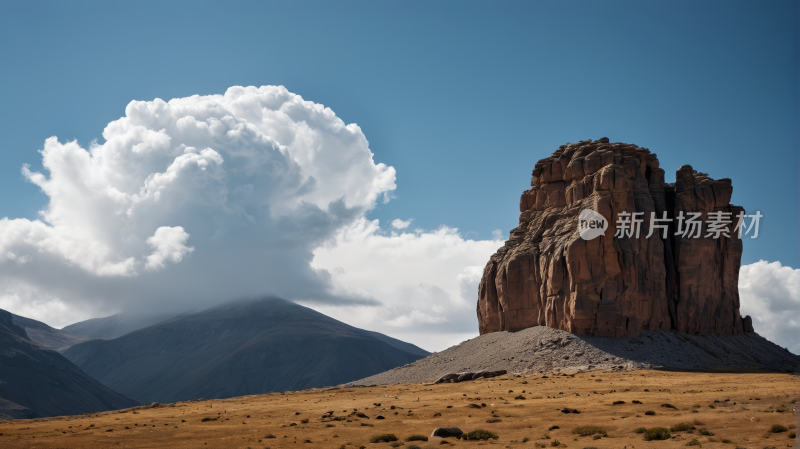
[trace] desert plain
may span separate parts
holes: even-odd
[[[348,388],[330,388],[219,399],[160,404],[102,413],[0,422],[0,448],[318,448],[421,448],[470,447],[537,448],[546,447],[643,449],[695,446],[706,448],[769,448],[794,447],[797,422],[793,407],[800,398],[800,375],[784,373],[722,373],[637,370],[617,372],[582,372],[571,374],[510,375],[461,383],[388,385]],[[497,439],[471,441],[453,438],[431,438],[433,428],[455,426],[466,432],[482,429],[496,433]],[[668,440],[645,441],[639,428],[672,427]],[[599,426],[604,432],[585,436],[574,432],[580,426]],[[370,443],[372,436],[394,434],[399,441]],[[405,441],[414,434],[428,437],[428,441]],[[775,424],[787,430],[773,432]]]

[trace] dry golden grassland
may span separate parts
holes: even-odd
[[[735,374],[635,371],[619,373],[594,372],[565,375],[506,376],[456,384],[424,384],[322,389],[219,400],[195,401],[103,413],[0,423],[0,448],[340,448],[353,449],[362,447],[379,449],[402,445],[403,449],[489,446],[513,448],[569,447],[574,448],[655,448],[684,447],[695,440],[704,448],[736,448],[793,447],[797,421],[793,411],[794,401],[800,400],[800,376],[774,373]],[[498,439],[472,441],[432,438],[427,441],[405,441],[412,435],[430,436],[434,427],[455,426],[466,432],[482,429],[497,433]],[[644,441],[645,433],[634,432],[639,427],[650,429],[656,427],[673,428],[667,440]],[[371,436],[394,433],[399,442],[370,443]],[[580,426],[596,426],[601,429],[583,428],[584,435],[576,432]],[[784,426],[787,430],[773,433],[773,425]],[[566,407],[581,413],[562,413]]]

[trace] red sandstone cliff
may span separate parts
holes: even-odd
[[[619,337],[632,336],[649,329],[675,329],[689,333],[736,334],[753,330],[748,316],[743,320],[739,313],[738,278],[743,243],[733,231],[737,214],[744,209],[729,203],[732,192],[731,179],[713,180],[685,165],[678,169],[675,184],[666,184],[656,155],[635,145],[612,143],[605,138],[562,146],[550,157],[540,160],[535,166],[530,189],[523,192],[520,202],[519,226],[511,231],[510,239],[490,258],[481,280],[477,310],[480,334],[544,325],[578,334]],[[603,236],[585,241],[578,233],[578,216],[583,209],[595,210],[607,220],[608,228]],[[679,212],[700,212],[703,223],[700,239],[675,235],[676,217]],[[614,237],[619,212],[644,212],[640,236]],[[707,238],[709,212],[731,212],[733,224],[726,226],[731,237]],[[649,239],[651,212],[671,218],[666,239],[657,229]]]

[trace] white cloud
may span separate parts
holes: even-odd
[[[397,327],[410,327],[422,324],[428,324],[446,322],[448,319],[442,316],[432,316],[417,310],[413,310],[408,313],[396,317],[387,321],[386,324]]]
[[[411,220],[404,221],[400,219],[396,219],[391,222],[392,227],[396,229],[400,230],[408,228],[411,222]]]
[[[750,315],[753,319],[754,330],[764,337],[782,346],[786,347],[795,354],[800,354],[800,299],[800,270],[782,266],[780,262],[769,263],[762,261],[740,267],[739,287],[742,315]]]
[[[501,229],[496,229],[492,231],[492,235],[493,239],[498,240],[502,240],[503,238],[503,233]]]
[[[432,231],[382,233],[377,220],[371,221],[362,218],[338,232],[333,242],[317,249],[312,265],[316,268],[339,273],[331,279],[335,293],[345,296],[373,298],[382,303],[380,307],[344,307],[314,306],[317,310],[351,324],[391,335],[430,350],[440,350],[477,335],[476,307],[479,283],[484,264],[503,242],[498,240],[479,241],[463,239],[457,229],[445,227]]]
[[[179,226],[175,227],[162,226],[156,230],[155,234],[147,239],[147,243],[154,249],[153,253],[147,257],[146,268],[152,270],[157,270],[165,266],[166,262],[179,263],[185,254],[194,251],[194,248],[188,247],[185,244],[189,238],[189,234],[185,232],[183,228]]]
[[[311,269],[312,250],[358,219],[395,189],[395,169],[374,161],[366,139],[357,124],[346,124],[328,108],[302,99],[280,86],[232,87],[222,95],[194,96],[170,100],[132,101],[121,118],[108,124],[103,133],[104,142],[83,147],[76,142],[61,142],[55,137],[47,138],[41,151],[43,173],[21,168],[25,179],[37,185],[50,200],[37,220],[0,218],[0,307],[27,311],[33,318],[54,316],[47,311],[64,309],[92,313],[104,313],[127,309],[168,308],[179,311],[237,297],[268,294],[333,303],[347,302],[376,303],[362,297],[343,297],[330,294],[331,274]],[[39,304],[49,310],[19,308],[26,302]],[[69,313],[50,324],[65,325]]]

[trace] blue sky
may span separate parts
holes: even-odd
[[[366,216],[386,224],[395,219],[412,220],[411,229],[457,228],[466,239],[487,240],[497,228],[505,234],[517,224],[519,195],[528,187],[533,165],[564,143],[603,137],[646,147],[657,153],[670,183],[678,166],[689,164],[715,178],[733,179],[733,203],[764,215],[758,240],[746,240],[742,264],[764,260],[799,269],[800,179],[798,8],[797,1],[723,1],[537,1],[515,2],[418,1],[168,2],[3,2],[0,6],[0,136],[0,217],[34,219],[49,199],[20,173],[24,163],[42,172],[41,150],[47,137],[57,136],[61,143],[74,139],[83,147],[98,138],[107,124],[123,116],[128,102],[224,93],[231,86],[280,85],[310,101],[328,106],[346,123],[359,124],[377,161],[397,169],[393,200],[379,204]]]
[[[507,233],[516,224],[518,196],[527,186],[533,164],[563,143],[606,136],[615,141],[635,143],[657,153],[669,180],[678,166],[688,163],[716,178],[733,178],[735,203],[764,213],[762,236],[746,245],[743,264],[762,259],[800,268],[798,236],[798,143],[798,3],[793,1],[747,2],[723,1],[685,2],[345,2],[23,2],[3,2],[0,17],[3,68],[0,108],[0,131],[4,137],[0,154],[0,216],[33,218],[48,199],[19,175],[23,162],[38,168],[44,139],[53,135],[85,144],[100,138],[105,124],[122,116],[128,101],[219,93],[233,85],[283,85],[304,98],[332,108],[346,122],[360,125],[377,160],[398,169],[396,198],[369,214],[382,221],[413,218],[413,225],[428,229],[444,225],[456,227],[470,238],[489,238],[495,228]]]

